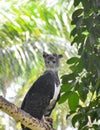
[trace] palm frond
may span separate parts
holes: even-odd
[[[18,4],[17,1],[13,1],[15,2],[11,4],[9,4],[10,9],[3,9],[2,7],[0,16],[1,18],[1,15],[5,22],[1,22],[0,33],[0,51],[1,73],[6,73],[6,76],[10,78],[14,78],[23,75],[26,69],[30,69],[34,68],[35,69],[37,68],[37,64],[41,64],[41,55],[43,51],[44,50],[48,52],[55,52],[53,51],[60,52],[64,51],[68,58],[69,57],[76,54],[76,50],[77,51],[75,47],[71,47],[70,42],[70,36],[69,34],[71,27],[69,23],[71,19],[70,15],[68,15],[68,11],[71,10],[72,4],[70,4],[70,8],[69,8],[65,10],[66,6],[68,6],[68,2],[62,1],[62,6],[60,6],[61,2],[57,1],[58,2],[57,6],[48,6],[48,4],[45,4],[45,1],[38,2],[30,1],[26,1],[26,3],[22,4],[23,3]],[[69,3],[71,3],[70,0]]]

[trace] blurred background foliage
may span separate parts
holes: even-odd
[[[80,0],[74,0],[74,3],[75,9],[72,15],[72,19],[71,24],[75,26],[74,27],[71,32],[71,37],[72,35],[73,39],[71,43],[72,45],[75,44],[78,48],[78,57],[73,57],[68,60],[67,59],[67,63],[70,67],[71,72],[62,76],[62,94],[61,98],[59,102],[60,103],[61,103],[67,100],[70,111],[67,115],[67,120],[71,115],[72,117],[72,124],[73,126],[78,128],[78,130],[99,130],[100,128],[100,0],[86,0],[88,1]]]
[[[64,55],[64,57],[61,62],[61,66],[59,74],[60,78],[65,72],[71,72],[66,64],[66,59],[77,55],[77,50],[75,46],[70,45],[71,40],[70,33],[73,26],[69,23],[71,23],[71,16],[74,9],[73,4],[73,0],[54,0],[56,1],[51,0],[45,1],[47,0],[22,0],[24,1],[16,0],[1,0],[0,3],[0,94],[2,95],[10,101],[14,103],[20,107],[22,101],[27,91],[33,82],[43,73],[44,69],[44,64],[42,56],[42,51],[60,53]],[[64,130],[66,126],[66,116],[67,106],[65,102],[65,105],[57,105],[57,106],[52,115],[54,119],[54,125],[56,129],[60,127],[60,128]],[[16,122],[4,113],[0,112],[0,130],[20,130],[20,123]],[[68,123],[70,126],[70,121]]]
[[[1,0],[0,3],[0,94],[2,95],[10,101],[14,103],[19,107],[23,99],[25,94],[33,82],[43,73],[44,69],[44,65],[42,55],[43,51],[49,52],[53,52],[62,53],[64,57],[61,62],[59,74],[62,80],[61,91],[61,97],[55,109],[52,114],[54,121],[54,127],[58,130],[64,130],[70,126],[76,127],[80,130],[90,130],[88,129],[99,130],[100,128],[99,120],[100,118],[100,55],[100,4],[99,0],[86,0],[88,1],[80,0],[36,0],[22,0],[24,1],[16,0]],[[0,112],[0,130],[20,130],[20,123],[15,121],[4,113]]]

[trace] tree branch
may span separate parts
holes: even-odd
[[[20,121],[23,125],[33,130],[52,130],[52,128],[50,128],[50,126],[43,122],[33,117],[29,114],[19,108],[15,105],[11,103],[1,96],[0,97],[0,109],[4,112],[8,114],[8,115],[12,117],[16,120]]]

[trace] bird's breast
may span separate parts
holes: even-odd
[[[52,101],[53,100],[57,100],[58,96],[60,92],[60,85],[55,84],[54,87],[55,85],[54,89],[54,93]]]

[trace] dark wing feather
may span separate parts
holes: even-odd
[[[40,119],[41,119],[46,109],[49,104],[51,99],[53,98],[54,90],[54,86],[55,82],[54,75],[52,72],[47,72],[49,73],[44,73],[44,75],[43,75],[39,78],[38,79],[32,86],[29,90],[25,97],[23,102],[21,108],[22,109],[29,113],[34,117]]]
[[[57,99],[57,100],[52,101],[52,103],[50,103],[48,107],[47,107],[45,111],[44,116],[50,116],[50,115],[52,111],[56,105],[56,104],[60,97],[60,92]]]

